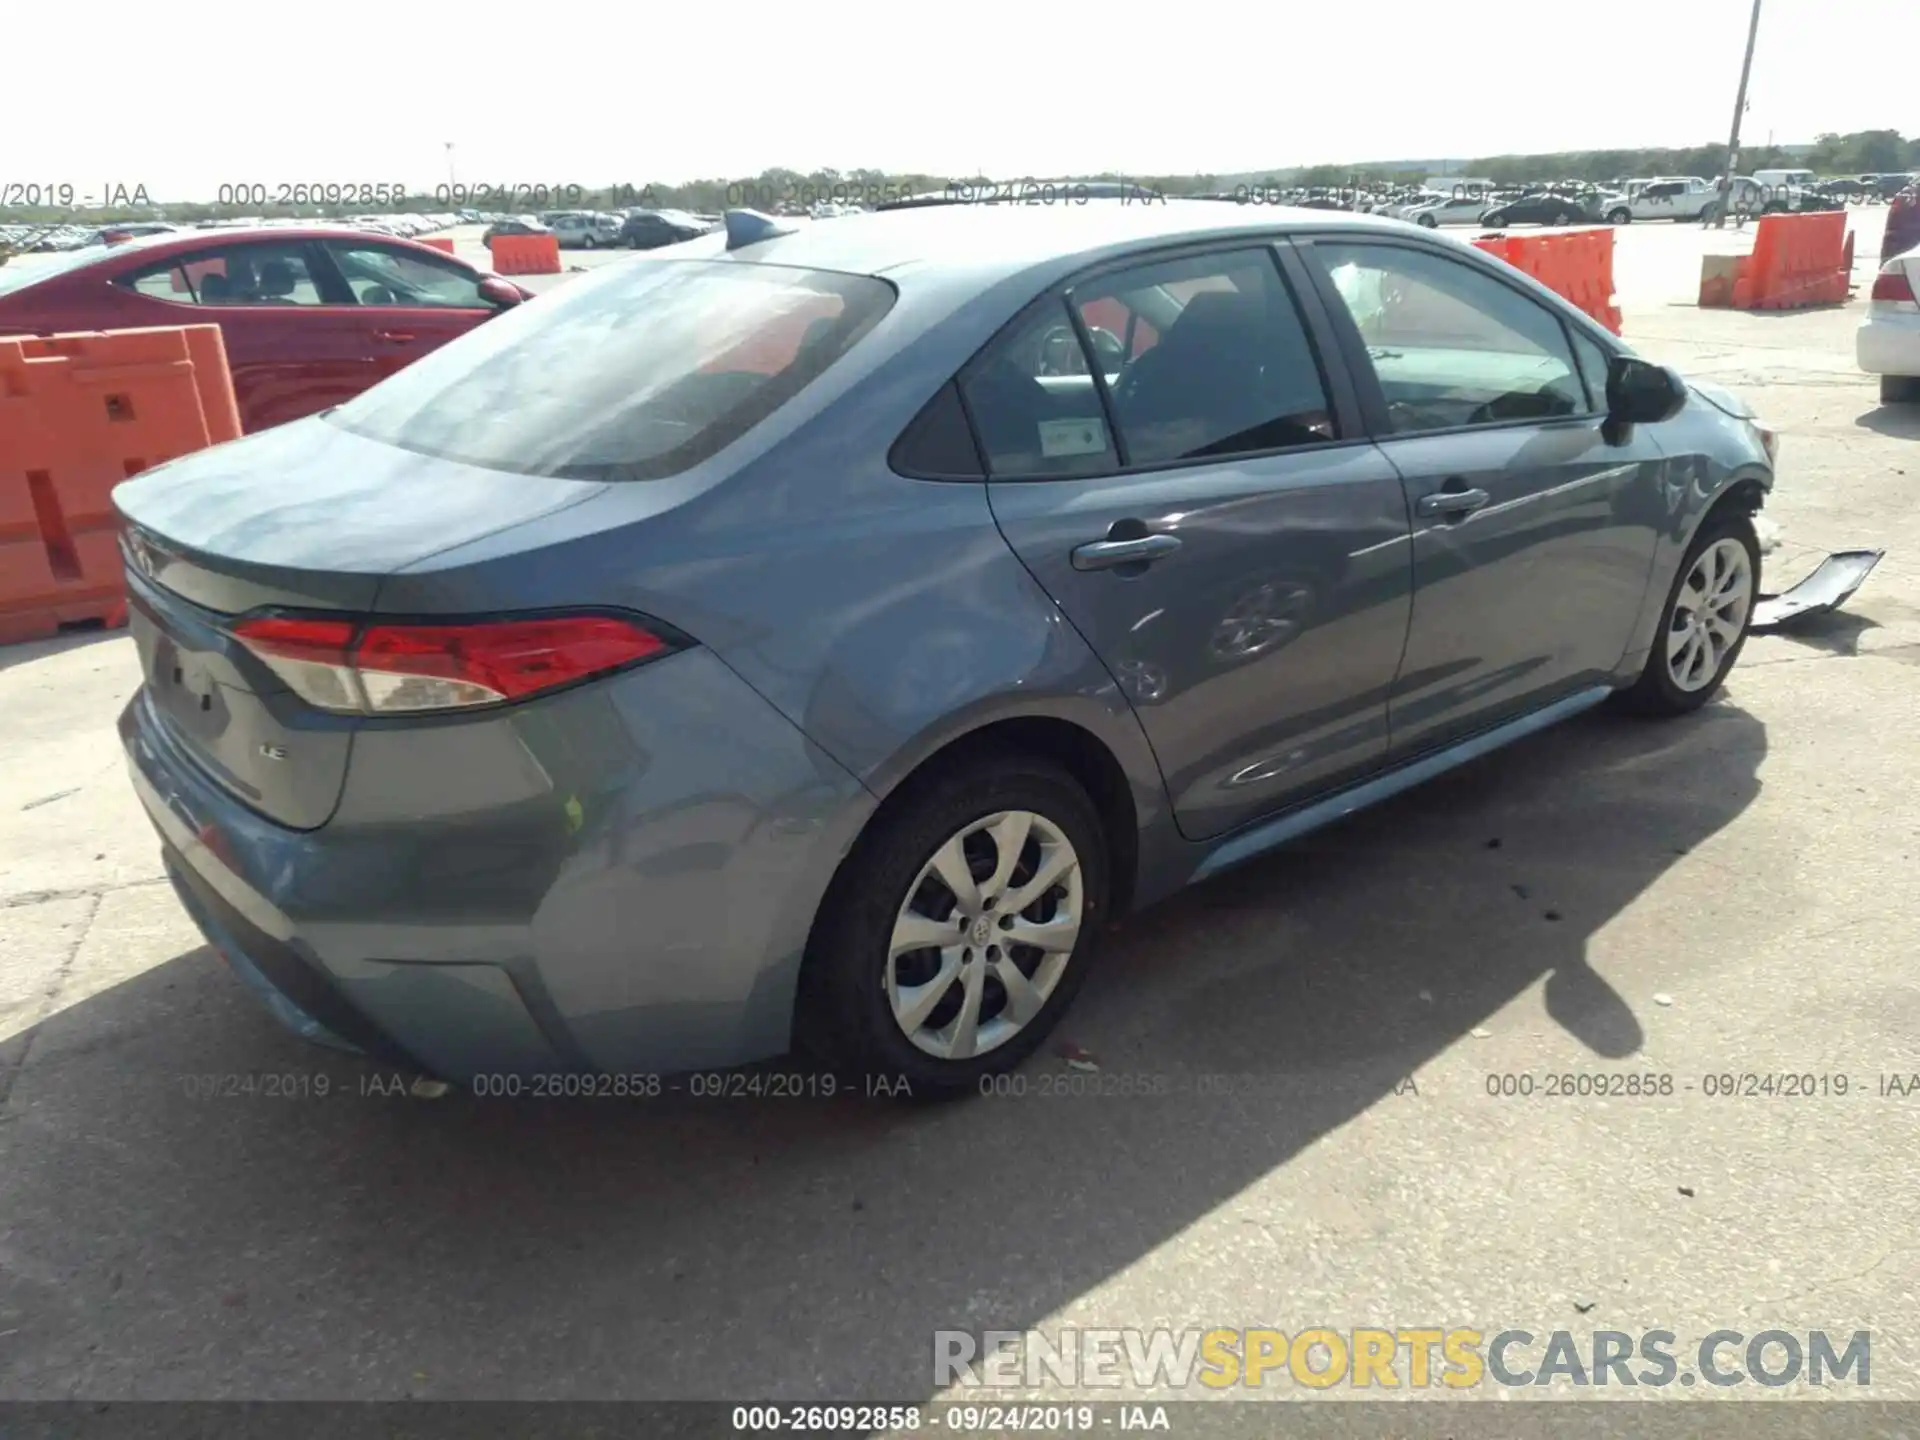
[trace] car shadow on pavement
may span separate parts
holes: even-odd
[[[48,638],[0,645],[0,671],[62,653],[125,636],[127,632],[124,627],[110,629],[96,626],[78,626]]]
[[[1634,1008],[1588,961],[1589,944],[1685,855],[1731,823],[1758,794],[1765,727],[1727,699],[1669,725],[1592,715],[1525,742],[1140,914],[1114,934],[1060,1036],[1095,1056],[1098,1072],[1066,1067],[1050,1044],[1000,1095],[922,1107],[857,1098],[491,1101],[456,1092],[433,1102],[387,1094],[388,1076],[283,1036],[203,948],[55,1013],[37,1027],[0,1126],[0,1395],[23,1398],[355,1397],[920,1399],[930,1393],[933,1331],[1030,1327],[1132,1266],[1368,1108],[1480,1026],[1543,981],[1544,1029],[1560,1026],[1600,1060],[1633,1055],[1643,1036]]]
[[[1860,656],[1862,636],[1881,628],[1879,622],[1867,616],[1845,610],[1803,613],[1767,632],[1768,638],[1777,638],[1822,654],[1850,658]]]
[[[1855,423],[1881,434],[1897,438],[1912,439],[1920,438],[1920,406],[1909,405],[1882,404],[1857,416]]]

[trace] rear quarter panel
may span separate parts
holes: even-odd
[[[886,452],[921,406],[1017,305],[987,306],[965,316],[958,333],[934,337],[904,299],[863,345],[873,347],[857,369],[843,361],[765,425],[695,471],[671,479],[614,485],[588,505],[411,565],[382,586],[380,609],[432,612],[495,608],[510,593],[517,607],[610,602],[660,617],[697,639],[877,797],[883,798],[939,748],[996,719],[1044,715],[1079,725],[1108,749],[1128,776],[1143,829],[1153,829],[1166,813],[1165,788],[1138,721],[1109,673],[1009,548],[994,522],[983,483],[906,480],[887,467]]]

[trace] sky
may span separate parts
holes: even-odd
[[[1369,0],[1183,0],[1176,4],[969,0],[939,7],[846,0],[714,3],[566,0],[535,7],[396,3],[331,7],[200,0],[167,24],[129,0],[22,4],[5,22],[11,52],[0,141],[0,185],[71,184],[84,193],[143,185],[154,200],[212,200],[221,184],[392,183],[427,189],[450,178],[493,185],[590,185],[754,176],[771,166],[993,175],[1230,173],[1305,164],[1692,144],[1727,138],[1750,0]],[[1764,0],[1744,138],[1809,142],[1821,130],[1920,129],[1920,4],[1912,0]]]

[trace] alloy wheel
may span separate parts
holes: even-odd
[[[1737,538],[1715,540],[1696,557],[1676,598],[1668,627],[1666,652],[1669,676],[1683,692],[1695,692],[1712,683],[1745,630],[1754,595],[1753,569],[1747,549]]]
[[[1061,826],[1029,810],[1008,810],[974,820],[944,842],[923,865],[895,917],[883,980],[895,1023],[917,1049],[942,1060],[964,1060],[998,1049],[1033,1021],[1058,986],[1074,954],[1086,910],[1081,860]]]

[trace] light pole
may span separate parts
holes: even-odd
[[[454,158],[454,142],[443,142],[446,153],[449,179],[449,198],[451,202],[457,186]]]
[[[1750,23],[1729,140],[1727,157],[1714,224],[1716,228],[1724,228],[1727,210],[1731,208],[1733,197],[1733,178],[1738,167],[1741,127],[1761,10],[1762,0],[1753,0]]]

